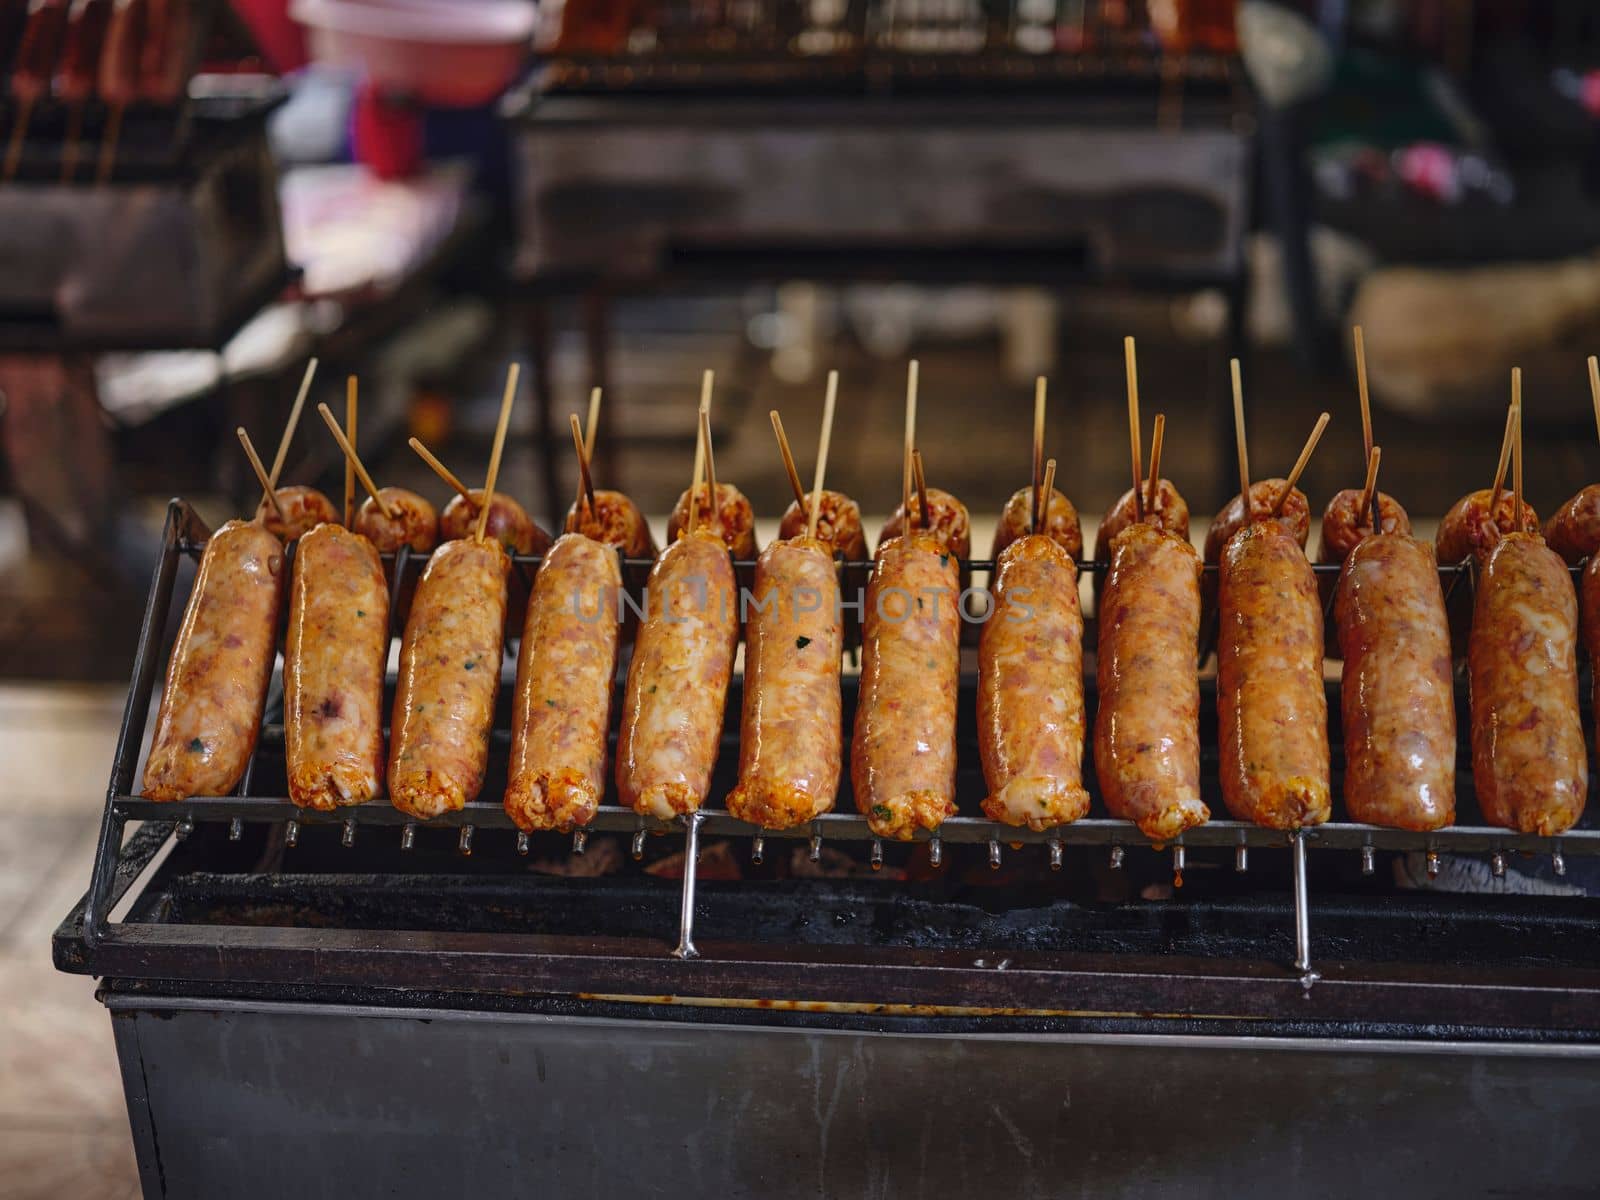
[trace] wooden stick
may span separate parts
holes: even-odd
[[[1600,435],[1600,360],[1595,356],[1589,356],[1587,363],[1592,400],[1596,417],[1597,435]]]
[[[1517,414],[1517,404],[1515,398],[1507,412],[1501,448],[1493,484],[1490,490],[1491,498],[1489,510],[1489,520],[1494,523],[1499,501],[1512,451]],[[1517,381],[1514,376],[1514,390],[1517,386]]]
[[[587,417],[587,422],[582,438],[583,453],[580,457],[580,466],[588,470],[593,457],[602,392],[602,387],[596,386],[591,389]],[[579,507],[584,499],[586,486],[582,474],[580,473],[579,487],[574,503],[575,508]],[[592,480],[587,486],[587,492],[590,503],[590,512],[594,512]]]
[[[347,381],[345,434],[352,448],[357,444],[358,383],[356,375],[349,375]],[[345,469],[343,505],[345,517],[344,524],[348,528],[352,525],[354,513],[355,481],[354,458],[347,455]]]
[[[245,428],[241,426],[235,430],[253,470],[264,487],[267,499],[281,521],[287,519],[277,499],[264,466],[260,460]]]
[[[912,457],[914,452],[919,368],[918,360],[911,359],[908,366],[903,453],[902,498],[902,511],[906,516],[909,530],[910,496],[913,480],[913,466]]]
[[[1369,454],[1365,481],[1357,504],[1357,522],[1358,528],[1364,515],[1375,532],[1382,532],[1378,529],[1377,498],[1376,486],[1381,456],[1381,447],[1374,445]]]
[[[929,517],[929,507],[922,455],[919,449],[912,451],[913,471],[918,498],[919,516],[921,527],[925,529],[930,528]],[[908,532],[910,527],[909,522],[907,526]]]
[[[1519,367],[1513,369],[1513,390],[1515,417],[1515,426],[1513,452],[1513,513],[1514,527],[1517,532],[1523,532],[1523,453],[1521,387],[1521,372]]]
[[[822,492],[835,409],[838,380],[838,372],[832,369],[828,376],[816,468],[807,524],[807,539],[815,538],[820,512],[820,500]]]
[[[770,410],[769,415],[786,471],[797,501],[803,512],[806,508],[807,498],[778,410]]]
[[[1127,385],[1127,398],[1132,466],[1133,490],[1137,521],[1142,522],[1144,518],[1141,491],[1143,477],[1135,341],[1131,335],[1124,338]]]
[[[693,533],[698,526],[700,511],[699,494],[704,468],[704,444],[709,421],[701,419],[706,415],[702,410],[698,410],[696,428],[696,449],[693,475],[689,495],[689,512],[685,533]]]
[[[480,543],[484,540],[487,520],[492,504],[510,417],[516,393],[520,372],[520,364],[513,362],[509,368],[484,488],[483,502],[479,514],[474,540]]]
[[[699,503],[700,486],[704,478],[704,462],[706,451],[706,440],[701,434],[697,426],[694,472],[690,498],[691,509]],[[698,410],[699,414],[709,414],[714,381],[714,372],[708,369],[703,372],[701,395]]]
[[[576,505],[580,507],[586,502],[591,516],[596,510],[594,491],[586,450],[583,430],[576,414],[570,414],[570,427],[578,462],[580,479],[579,497]]]
[[[1369,390],[1364,347],[1364,333],[1361,325],[1356,325],[1353,330],[1360,409],[1362,425],[1364,459],[1370,461],[1374,445],[1374,439],[1371,415]]]
[[[1047,381],[1044,376],[1036,378],[1031,470],[1032,502],[1030,516],[1030,528],[1032,532],[1038,533],[1044,519],[1047,492],[1043,488],[1044,441]]]
[[[271,487],[275,489],[307,397],[320,360],[314,357],[309,360],[287,422],[276,451],[269,477]]]
[[[1153,513],[1159,508],[1159,497],[1160,465],[1164,440],[1164,432],[1166,420],[1164,413],[1158,413],[1155,418],[1151,446],[1151,452],[1148,482],[1148,509]]]
[[[1042,486],[1046,493],[1052,490],[1056,473],[1056,459],[1050,458],[1044,468]],[[1035,528],[1034,533],[1042,532],[1039,528]]]
[[[451,471],[415,436],[408,439],[408,444],[443,481],[471,504],[477,504],[470,489]]]
[[[19,165],[22,151],[29,126],[36,97],[31,94],[21,100],[10,140],[7,147],[2,178],[4,182],[11,182]]]
[[[345,456],[347,465],[359,479],[385,517],[393,520],[394,514],[359,458],[353,445],[325,402],[318,404],[318,411]],[[345,526],[351,526],[348,518]]]
[[[714,455],[711,437],[708,408],[701,408],[699,415],[701,430],[701,438],[704,444],[705,472],[708,489],[708,517],[715,516],[720,531],[720,496],[714,468]]]
[[[1271,509],[1271,516],[1275,517],[1279,515],[1288,497],[1295,487],[1331,419],[1329,412],[1322,412],[1313,429]]]
[[[1251,491],[1242,394],[1242,383],[1239,359],[1233,358],[1230,362],[1238,468],[1244,517],[1248,521],[1251,516]]]
[[[120,137],[125,108],[125,104],[120,101],[111,106],[98,160],[95,181],[96,186],[104,186],[111,178]]]

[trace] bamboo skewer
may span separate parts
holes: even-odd
[[[1357,524],[1359,528],[1364,514],[1375,532],[1381,532],[1378,526],[1377,497],[1376,485],[1381,458],[1381,447],[1374,445],[1369,454],[1365,480],[1357,505]]]
[[[1043,487],[1047,492],[1052,489],[1056,472],[1056,460],[1053,457],[1046,462],[1044,469],[1042,481]],[[1036,533],[1040,531],[1035,530]]]
[[[1514,527],[1517,532],[1523,532],[1523,462],[1522,407],[1520,401],[1520,368],[1515,368],[1513,372],[1515,404],[1515,427],[1513,443],[1513,513]]]
[[[471,491],[465,483],[451,471],[415,436],[408,439],[408,444],[439,477],[443,481],[472,505],[477,504]]]
[[[588,470],[594,454],[594,444],[597,433],[599,412],[602,395],[602,387],[596,386],[591,389],[586,423],[580,442],[584,452],[580,455],[580,467]],[[580,476],[578,492],[573,505],[578,508],[584,498],[585,490],[584,479]],[[587,488],[590,505],[590,513],[594,512],[592,481]]]
[[[908,366],[903,452],[902,497],[902,512],[906,514],[906,528],[910,529],[910,496],[913,483],[913,456],[915,444],[916,413],[919,376],[919,360],[911,359]]]
[[[385,517],[392,520],[395,515],[359,458],[353,445],[325,402],[318,404],[318,411],[346,458],[347,467],[353,471]],[[351,520],[347,517],[346,528],[351,527]]]
[[[1600,436],[1600,359],[1591,355],[1587,361],[1588,372],[1592,401],[1595,413],[1597,432],[1597,436]]]
[[[1049,489],[1043,485],[1044,440],[1047,384],[1045,377],[1041,376],[1036,379],[1031,470],[1032,502],[1030,516],[1030,531],[1036,533],[1040,531],[1047,512]]]
[[[280,520],[287,520],[271,485],[270,479],[244,427],[238,426],[236,433],[253,470],[264,487],[266,496],[272,508]]]
[[[1514,375],[1514,399],[1507,412],[1501,447],[1493,484],[1490,490],[1490,504],[1488,512],[1490,521],[1495,522],[1499,499],[1511,457],[1517,414],[1517,402],[1518,380]]]
[[[1142,522],[1144,518],[1141,488],[1143,476],[1135,342],[1133,336],[1127,336],[1124,340],[1127,387],[1127,398],[1132,466],[1132,476],[1136,521]]]
[[[1279,493],[1271,509],[1271,516],[1275,517],[1280,514],[1288,497],[1293,491],[1331,419],[1329,412],[1322,412],[1319,417],[1288,477],[1283,488]]]
[[[358,383],[356,375],[349,375],[347,381],[345,435],[353,449],[357,442]],[[355,473],[353,456],[346,456],[343,504],[344,512],[344,524],[348,528],[352,525],[354,515]]]
[[[699,491],[704,470],[706,432],[709,427],[709,421],[699,419],[706,414],[697,411],[696,436],[696,448],[690,492],[689,512],[684,534],[694,533],[698,526],[700,517]]]
[[[1242,382],[1239,359],[1230,359],[1230,366],[1237,456],[1243,513],[1247,522],[1251,516],[1251,496],[1249,470],[1242,392]]]
[[[579,496],[575,504],[581,507],[586,502],[588,511],[592,516],[596,511],[594,491],[582,427],[576,414],[570,414],[570,426],[579,468],[580,481]]]
[[[103,134],[95,179],[96,186],[104,186],[111,177],[118,147],[125,110],[125,103],[119,101],[112,105],[109,112],[106,128]]]
[[[838,379],[838,371],[829,371],[816,468],[807,525],[807,539],[814,539],[820,514],[820,500],[822,492],[834,418]]]
[[[1371,414],[1369,389],[1364,346],[1364,333],[1361,325],[1355,325],[1353,331],[1359,399],[1362,425],[1364,459],[1370,461],[1374,447],[1374,438]]]
[[[715,516],[717,530],[721,530],[720,509],[720,500],[714,465],[714,455],[711,437],[709,411],[708,407],[702,407],[699,413],[702,441],[704,446],[705,474],[709,497],[707,512],[708,521]]]
[[[1152,514],[1159,509],[1159,497],[1160,465],[1163,447],[1166,418],[1163,413],[1158,413],[1155,418],[1151,444],[1148,484],[1148,509]]]
[[[912,450],[913,471],[918,498],[919,515],[921,527],[926,530],[930,528],[929,515],[929,506],[922,455],[920,450]],[[910,527],[908,523],[908,533]]]
[[[708,439],[702,434],[697,425],[694,473],[690,497],[690,506],[693,510],[699,503],[700,487],[705,475],[704,465]],[[708,369],[703,372],[701,395],[697,414],[708,416],[710,408],[714,382],[714,372]]]
[[[807,504],[807,498],[778,410],[770,410],[769,415],[779,446],[784,466],[797,502],[804,512]]]
[[[269,475],[269,487],[275,489],[307,397],[317,369],[319,360],[314,357],[309,360],[278,446]]]
[[[515,397],[521,366],[513,361],[509,368],[484,488],[483,502],[479,512],[475,536],[476,542],[483,543],[488,516],[491,508],[510,417]]]

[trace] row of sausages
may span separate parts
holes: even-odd
[[[80,103],[95,96],[107,104],[126,105],[139,101],[171,105],[183,97],[193,50],[195,17],[190,0],[0,0],[0,70],[9,62],[8,89],[15,100],[29,105],[47,96],[66,103]]]
[[[1435,565],[1460,545],[1481,561],[1469,642],[1474,780],[1487,819],[1522,832],[1560,833],[1580,815],[1588,781],[1576,690],[1577,603],[1564,562],[1522,516],[1468,496],[1442,522],[1437,550],[1411,537],[1403,509],[1379,495],[1379,530],[1361,526],[1352,494],[1340,493],[1324,515],[1322,559],[1342,563],[1334,611],[1344,663],[1345,801],[1353,819],[1417,830],[1454,820],[1455,733],[1449,623]],[[833,807],[842,768],[838,554],[865,560],[859,509],[844,495],[825,492],[816,538],[803,537],[804,510],[792,504],[777,540],[757,555],[748,501],[725,484],[712,504],[681,498],[651,575],[623,698],[614,774],[622,803],[661,819],[696,810],[707,799],[742,622],[732,558],[756,557],[748,622],[738,784],[726,800],[733,815],[771,829],[799,824]],[[457,498],[463,511],[423,569],[405,626],[387,762],[387,791],[395,806],[422,819],[461,807],[482,789],[506,626],[508,550],[543,554],[521,629],[506,810],[522,829],[567,828],[589,821],[603,795],[614,676],[624,633],[616,552],[654,558],[643,518],[621,493],[598,493],[593,507],[580,501],[553,545],[510,500],[498,536],[481,543],[462,536],[480,499]],[[1234,817],[1281,829],[1320,823],[1331,814],[1322,607],[1305,547],[1310,521],[1305,496],[1267,479],[1217,514],[1204,553],[1218,565],[1218,730],[1223,798]],[[1201,557],[1188,542],[1187,508],[1168,480],[1145,485],[1141,514],[1130,491],[1106,514],[1097,549],[1110,560],[1100,599],[1095,767],[1109,811],[1162,840],[1210,818],[1200,792],[1199,680],[1194,656],[1203,608]],[[926,521],[916,498],[886,525],[866,587],[859,703],[850,745],[856,805],[879,836],[908,838],[954,814],[961,577],[971,529],[959,500],[930,488]],[[1075,510],[1058,491],[1049,496],[1043,533],[1028,533],[1031,494],[1023,488],[1002,513],[991,611],[979,645],[979,734],[990,818],[1042,830],[1085,814],[1083,658],[1076,568],[1083,546]],[[291,797],[313,808],[363,802],[383,793],[382,692],[388,605],[379,549],[395,549],[400,530],[373,525],[370,502],[348,532],[304,489],[284,537],[300,533],[285,654],[286,735]],[[268,519],[224,525],[208,545],[174,653],[144,787],[161,800],[230,791],[250,756],[271,666],[282,548]],[[1562,546],[1600,502],[1600,489],[1553,520],[1549,541]],[[1600,627],[1600,573],[1588,571],[1583,594]]]

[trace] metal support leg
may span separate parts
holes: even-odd
[[[1306,847],[1306,834],[1301,830],[1292,835],[1296,942],[1295,968],[1302,973],[1302,982],[1308,986],[1318,978],[1311,968],[1311,945]]]
[[[683,818],[686,831],[685,855],[681,897],[680,922],[680,941],[673,953],[675,957],[686,959],[698,957],[698,951],[693,943],[694,907],[700,827],[704,819],[703,813],[696,811]]]

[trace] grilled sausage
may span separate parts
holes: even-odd
[[[1099,611],[1098,672],[1099,698],[1095,730],[1095,762],[1100,788],[1111,816],[1135,822],[1142,833],[1157,841],[1168,841],[1211,816],[1200,794],[1199,683],[1196,658],[1200,621],[1201,558],[1188,540],[1144,522],[1126,526],[1109,545],[1110,565]]]
[[[315,488],[300,485],[276,489],[275,496],[283,514],[281,518],[264,496],[258,504],[255,517],[266,529],[286,544],[295,541],[318,525],[323,523],[340,524],[340,514],[328,497]]]
[[[9,85],[12,96],[20,102],[36,102],[49,92],[56,69],[69,18],[69,0],[37,0],[30,8],[13,65]]]
[[[1434,830],[1453,823],[1456,728],[1449,632],[1433,547],[1402,532],[1366,535],[1346,556],[1337,586],[1335,616],[1343,662],[1341,703],[1345,753],[1344,798],[1348,816],[1355,821],[1416,831]]]
[[[462,807],[477,796],[483,784],[500,671],[510,563],[498,540],[449,540],[435,550],[419,580],[403,635],[392,721],[388,776],[391,801],[397,809],[424,820]]]
[[[287,778],[290,798],[299,806],[328,811],[343,805],[363,803],[381,794],[384,765],[382,701],[388,648],[388,600],[381,560],[368,539],[334,524],[324,524],[304,535],[296,547],[283,675]]]
[[[628,675],[616,764],[620,801],[640,814],[666,819],[697,810],[705,800],[718,754],[725,703],[739,631],[735,582],[728,548],[711,528],[702,524],[667,547],[651,571],[646,594],[648,613],[642,621]]]
[[[1027,535],[1007,546],[999,558],[994,586],[995,608],[982,628],[979,656],[978,715],[980,756],[989,793],[981,807],[992,820],[1037,831],[1075,821],[1088,813],[1089,797],[1081,782],[1085,729],[1082,651],[1083,620],[1079,608],[1077,570],[1071,553],[1050,535]]]
[[[1253,482],[1251,486],[1251,517],[1248,521],[1239,495],[1235,495],[1217,514],[1208,528],[1204,546],[1203,558],[1206,564],[1220,563],[1223,549],[1237,532],[1252,520],[1262,518],[1271,508],[1287,481],[1280,477]],[[1287,498],[1276,522],[1289,531],[1302,549],[1307,545],[1310,526],[1309,505],[1305,495],[1296,487]]]
[[[737,818],[765,828],[784,829],[804,823],[834,808],[842,761],[841,632],[837,575],[829,543],[803,537],[772,542],[761,554],[755,570],[754,603],[748,618],[738,784],[726,800],[728,811]]]
[[[917,828],[933,829],[955,812],[955,731],[959,668],[958,576],[956,558],[937,534],[920,530],[881,543],[868,589],[859,695],[851,748],[851,776],[856,804],[875,835],[910,840]]]
[[[706,526],[718,532],[734,558],[741,561],[753,561],[758,553],[751,503],[738,488],[728,483],[718,483],[716,514],[710,512],[709,489],[702,484],[699,498]],[[688,526],[690,492],[686,489],[679,497],[669,517],[667,529],[667,541],[669,545],[677,541]]]
[[[542,555],[551,545],[551,536],[537,525],[519,503],[510,496],[497,491],[493,498],[485,528],[485,538],[497,541],[509,555]],[[439,519],[439,538],[441,542],[475,537],[483,496],[483,489],[471,489],[471,501],[457,493],[447,504]]]
[[[1436,547],[1438,562],[1447,565],[1458,564],[1470,557],[1483,558],[1494,548],[1501,534],[1516,529],[1538,529],[1538,517],[1531,505],[1524,502],[1520,527],[1515,520],[1513,493],[1508,489],[1502,490],[1493,519],[1489,514],[1490,489],[1481,489],[1470,493],[1458,500],[1441,520],[1436,533]]]
[[[1224,801],[1234,817],[1271,828],[1294,829],[1327,821],[1330,811],[1330,771],[1326,697],[1322,678],[1323,626],[1314,575],[1295,535],[1277,521],[1258,521],[1237,532],[1224,549],[1221,560],[1218,684],[1220,771]]]
[[[94,94],[100,56],[109,26],[114,0],[74,0],[68,21],[63,45],[53,78],[52,89],[55,98],[66,103],[82,103]]]
[[[150,0],[144,39],[141,47],[139,73],[139,90],[141,99],[157,104],[172,105],[182,99],[188,80],[189,55],[192,36],[192,15],[188,0]]]
[[[1559,508],[1546,522],[1544,536],[1549,547],[1571,565],[1575,565],[1593,556],[1600,547],[1600,484],[1586,486]]]
[[[1170,480],[1163,478],[1158,481],[1153,505],[1148,479],[1141,484],[1141,495],[1144,502],[1144,521],[1157,530],[1173,534],[1181,541],[1189,541],[1189,512],[1186,502]],[[1113,543],[1117,535],[1136,522],[1138,514],[1134,502],[1133,491],[1131,487],[1107,510],[1096,532],[1093,555],[1096,561],[1110,561]]]
[[[1057,489],[1053,488],[1046,507],[1043,533],[1060,546],[1075,561],[1081,560],[1084,546],[1079,516],[1071,501]],[[1005,550],[1017,540],[1030,535],[1033,497],[1033,488],[1029,486],[1018,490],[1010,497],[1002,510],[996,528],[991,557],[997,562]]]
[[[1220,563],[1223,550],[1235,533],[1249,523],[1237,493],[1212,520],[1204,542],[1203,561],[1208,566]],[[1289,531],[1302,549],[1307,545],[1310,525],[1309,505],[1303,493],[1295,488],[1287,497],[1276,522]],[[1251,486],[1251,519],[1259,519],[1270,510],[1287,481],[1281,477],[1253,482]],[[1217,583],[1215,574],[1202,577],[1202,624],[1216,610]]]
[[[930,511],[928,521],[922,521],[919,495],[914,491],[909,502],[918,530],[930,532],[944,549],[965,565],[971,558],[970,518],[966,506],[951,494],[940,489],[929,487],[927,491]],[[890,540],[901,537],[905,531],[906,507],[899,505],[882,528],[878,539],[879,553]]]
[[[607,739],[618,653],[620,569],[614,549],[579,533],[567,533],[555,541],[536,574],[521,641],[516,681],[508,788],[504,800],[505,811],[521,830],[568,829],[591,822],[604,794]]]
[[[1360,489],[1344,489],[1334,495],[1323,513],[1317,563],[1342,566],[1355,547],[1374,532],[1365,512],[1356,513],[1361,494]],[[1408,515],[1402,506],[1389,495],[1380,491],[1376,498],[1379,533],[1410,536],[1411,526]]]
[[[634,502],[620,491],[596,489],[593,509],[586,503],[574,505],[567,514],[564,525],[565,532],[582,534],[606,546],[621,550],[624,558],[653,560],[657,556],[658,550],[646,521]]]
[[[176,801],[199,795],[225,795],[239,782],[254,751],[274,657],[274,641],[280,605],[284,550],[278,540],[257,524],[230,520],[213,533],[205,548],[173,650],[143,780],[143,795],[155,801]]]
[[[102,101],[111,106],[128,105],[139,98],[140,56],[148,14],[148,0],[117,0],[101,52],[95,90]]]
[[[830,556],[838,554],[848,561],[863,562],[869,559],[860,510],[856,502],[842,493],[825,489],[821,494],[819,515],[815,535],[826,547]],[[801,507],[799,501],[792,501],[780,520],[779,537],[786,539],[801,537],[806,529],[809,509]]]
[[[387,517],[370,495],[361,505],[354,516],[354,530],[368,539],[380,553],[397,553],[402,546],[408,546],[416,554],[430,554],[438,542],[439,524],[437,511],[431,503],[417,493],[398,487],[384,487],[379,492],[393,515]]]
[[[1551,836],[1569,830],[1582,814],[1587,793],[1587,758],[1578,705],[1577,662],[1577,603],[1566,566],[1537,533],[1512,533],[1503,535],[1480,568],[1469,652],[1473,781],[1478,800],[1487,822],[1524,833]]]

